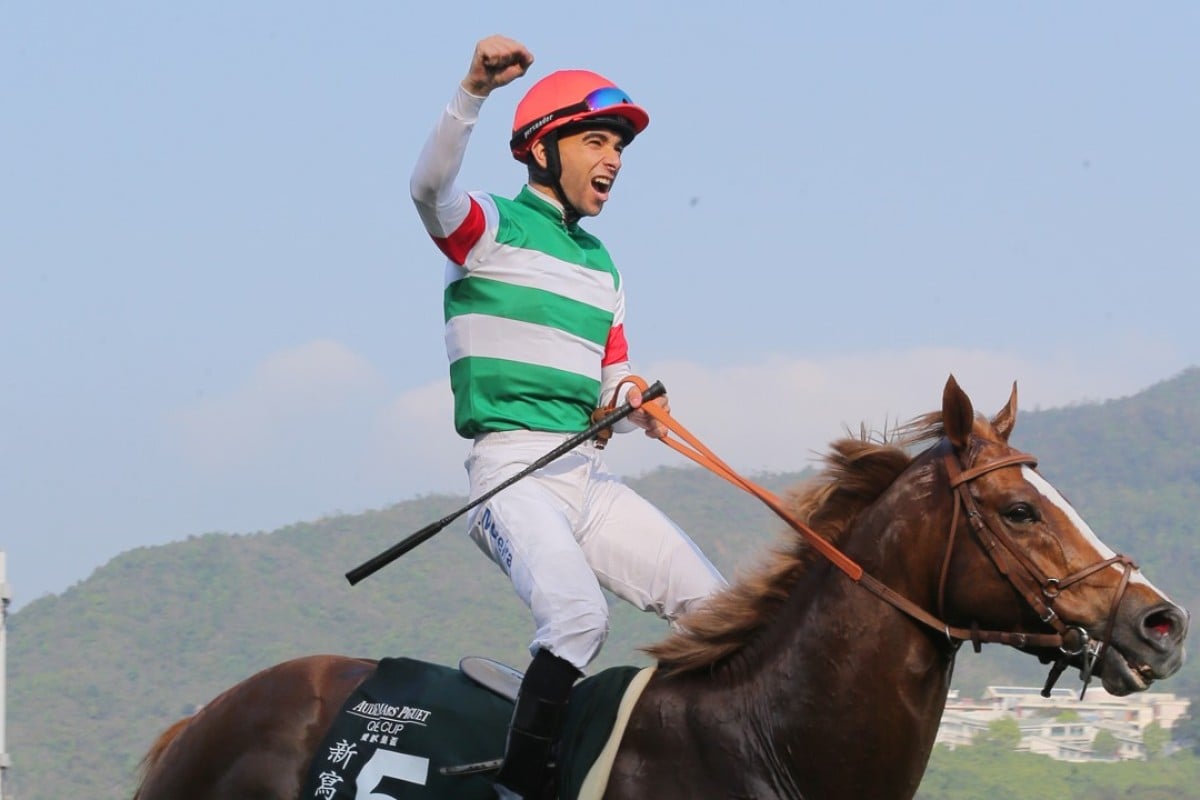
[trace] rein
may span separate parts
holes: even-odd
[[[788,511],[777,496],[736,472],[658,404],[648,403],[640,407],[683,441],[664,436],[661,442],[760,500],[846,576],[912,619],[944,635],[955,648],[970,640],[977,653],[984,642],[1019,647],[1057,648],[1060,653],[1041,693],[1046,697],[1073,657],[1082,657],[1083,694],[1091,678],[1092,669],[1110,639],[1120,605],[1136,565],[1128,556],[1118,555],[1092,565],[1064,578],[1047,577],[1015,544],[1007,534],[988,525],[967,487],[972,480],[998,469],[1017,466],[1036,466],[1037,458],[1018,452],[989,463],[964,469],[951,451],[944,460],[954,501],[949,537],[939,580],[937,617],[865,572],[860,565]],[[973,625],[970,629],[951,626],[944,622],[944,592],[959,522],[964,513],[980,544],[998,570],[1054,632],[1047,634],[982,630]],[[1094,644],[1083,627],[1066,625],[1051,606],[1064,589],[1115,563],[1123,567],[1122,580],[1114,596],[1103,638]],[[623,380],[645,391],[646,385],[642,379],[633,375]]]

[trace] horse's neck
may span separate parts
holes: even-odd
[[[790,709],[797,714],[786,734],[806,743],[818,741],[829,785],[853,785],[850,795],[878,797],[907,797],[916,789],[935,738],[948,690],[955,648],[946,640],[830,566],[816,572],[797,609],[800,622],[780,652],[775,689],[786,694],[789,675],[800,675],[804,686],[791,691],[800,698]],[[889,503],[884,500],[863,514],[846,539],[846,551],[873,577],[934,614],[942,553],[940,528],[949,524],[949,508],[916,512],[911,501]],[[847,796],[830,787],[829,793],[815,792],[815,796]],[[851,753],[862,760],[850,767],[844,754]],[[812,758],[801,764],[805,773],[817,765]],[[788,637],[785,620],[778,635]]]
[[[777,699],[773,707],[783,712],[779,735],[809,742],[820,734],[832,754],[847,746],[877,753],[904,746],[921,746],[935,734],[947,692],[952,652],[947,644],[930,635],[929,631],[835,569],[825,568],[813,580],[820,585],[805,600],[793,599],[790,611],[800,624],[777,624],[775,634],[777,645],[767,650],[758,674],[759,690]],[[871,573],[889,585],[900,583],[892,576]],[[875,749],[867,743],[875,739],[889,748]],[[863,728],[855,729],[846,720],[859,720]]]
[[[947,694],[952,651],[946,643],[827,564],[817,564],[801,580],[776,618],[750,645],[711,674],[680,683],[673,698],[670,680],[662,682],[658,714],[666,717],[686,706],[687,724],[697,739],[729,739],[725,746],[740,752],[748,770],[771,772],[768,790],[748,779],[761,797],[911,797],[920,779],[934,739]],[[912,561],[884,552],[872,562],[872,575],[909,593],[919,581],[936,581],[936,575],[913,575]],[[898,551],[905,531],[892,530]],[[710,742],[697,742],[698,751],[708,749]],[[903,519],[880,524],[899,526]]]

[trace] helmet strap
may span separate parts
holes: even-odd
[[[542,167],[531,152],[528,163],[530,180],[551,187],[563,208],[563,222],[569,226],[578,222],[582,216],[566,197],[561,182],[562,167],[558,144],[558,131],[552,131],[541,137],[547,166]]]

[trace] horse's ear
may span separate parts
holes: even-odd
[[[996,432],[1003,440],[1007,442],[1015,426],[1017,411],[1017,385],[1014,381],[1008,403],[996,414],[991,423]]]
[[[973,429],[974,419],[974,411],[971,401],[951,373],[945,386],[943,396],[943,427],[946,435],[956,449],[960,449],[966,445]]]

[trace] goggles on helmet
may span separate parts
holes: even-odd
[[[547,125],[557,120],[617,107],[626,104],[632,105],[633,101],[623,90],[611,86],[597,89],[587,94],[582,101],[552,111],[538,118],[514,133],[510,145],[515,149],[530,141]]]

